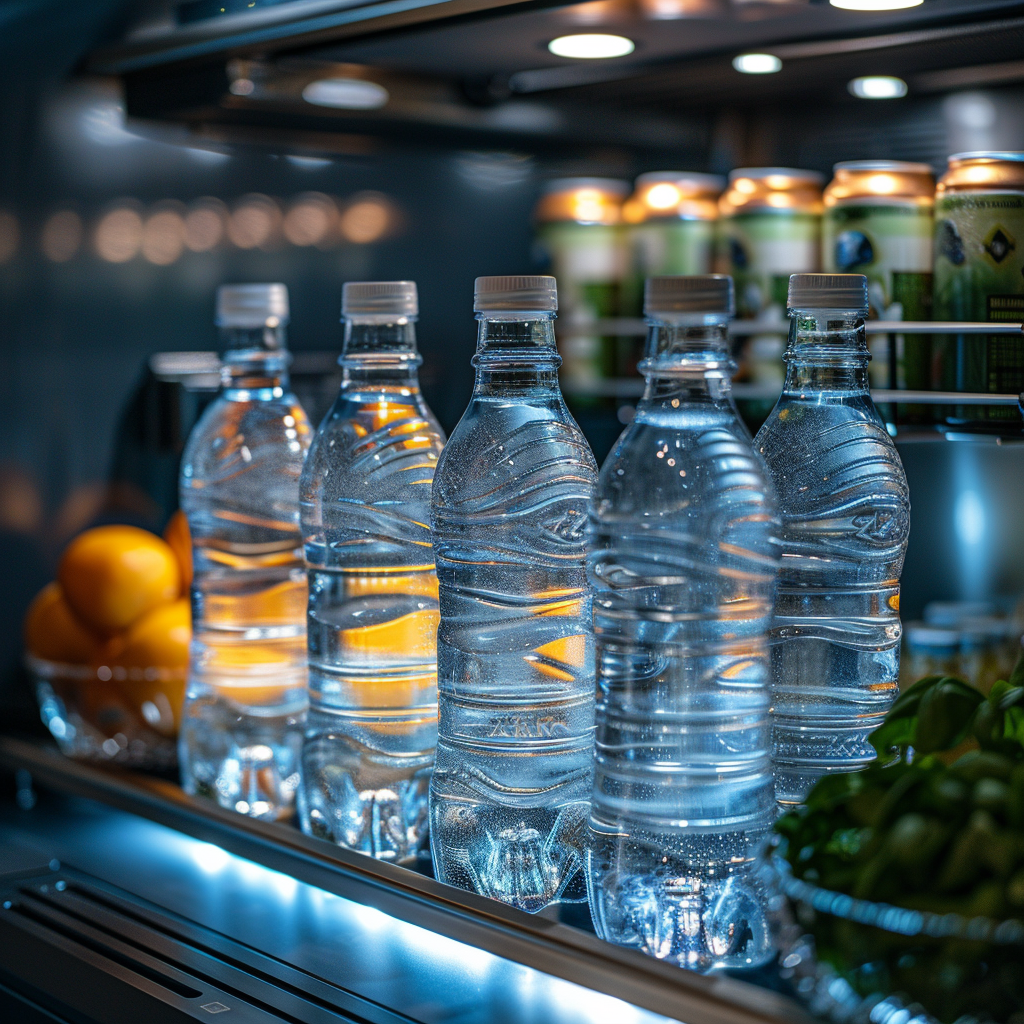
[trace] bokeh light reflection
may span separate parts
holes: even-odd
[[[329,197],[320,193],[311,192],[300,195],[294,200],[284,218],[283,231],[286,238],[291,244],[302,247],[311,246],[323,246],[329,243],[336,230],[338,217],[337,208]]]
[[[56,212],[48,218],[43,227],[40,238],[40,247],[44,255],[53,262],[64,263],[74,257],[80,249],[83,236],[83,225],[80,216],[72,210],[62,210]]]
[[[94,243],[97,254],[105,261],[113,263],[124,263],[132,259],[139,253],[143,238],[143,220],[138,210],[131,206],[121,206],[111,210],[102,217],[96,227]]]
[[[225,235],[228,213],[225,204],[216,198],[206,197],[195,202],[184,217],[184,244],[191,252],[207,252],[217,247],[222,241]]]
[[[241,198],[230,217],[227,230],[229,238],[234,245],[242,249],[271,248],[275,242],[282,218],[278,206],[270,197],[260,194],[251,194]]]
[[[20,241],[20,231],[18,221],[14,214],[0,209],[0,264],[8,262],[17,252]]]
[[[392,211],[386,197],[372,192],[355,198],[342,214],[339,223],[340,232],[347,241],[357,244],[368,244],[382,238],[392,224]]]
[[[182,254],[185,243],[185,226],[183,217],[177,209],[164,207],[158,209],[147,218],[144,224],[141,251],[146,260],[158,266],[165,266],[174,263]]]

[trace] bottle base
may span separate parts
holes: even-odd
[[[586,902],[583,862],[588,804],[580,801],[554,807],[524,808],[456,799],[431,793],[431,841],[436,876],[441,882],[480,894],[533,914],[554,902]]]
[[[276,821],[288,819],[294,814],[296,794],[300,779],[300,756],[306,703],[296,700],[284,706],[249,708],[215,694],[186,698],[179,741],[182,788],[189,794],[213,800],[223,807],[258,819]]]
[[[417,751],[408,755],[373,750],[347,736],[322,734],[306,738],[302,752],[302,779],[299,803],[300,826],[307,834],[380,859],[394,862],[414,857],[426,839],[428,819],[428,796],[434,751]]]
[[[764,834],[696,835],[687,841],[685,852],[666,853],[674,843],[666,837],[637,841],[591,833],[594,837],[587,859],[587,880],[592,916],[596,932],[603,939],[698,972],[758,968],[774,956],[768,918],[769,886],[758,856]]]

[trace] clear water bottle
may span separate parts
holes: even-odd
[[[586,509],[596,481],[596,464],[587,442],[566,408],[559,388],[553,322],[557,303],[554,277],[495,277],[476,280],[475,307],[480,322],[474,394],[441,457],[434,480],[431,517],[440,594],[438,645],[439,729],[436,765],[430,789],[431,845],[438,879],[532,912],[556,900],[585,900],[583,868],[593,729],[593,653],[590,600],[585,568]]]
[[[349,282],[343,287],[344,349],[340,362],[345,372],[340,394],[316,434],[300,482],[302,528],[309,575],[308,635],[310,708],[302,756],[301,824],[308,833],[382,859],[398,860],[415,854],[427,831],[429,781],[437,735],[436,641],[438,601],[429,523],[431,483],[445,436],[419,392],[415,322],[418,310],[416,284],[403,282]]]
[[[588,877],[592,916],[599,936],[694,970],[752,967],[772,956],[766,913],[768,896],[754,865],[775,817],[770,751],[767,637],[775,583],[777,519],[773,489],[732,400],[727,325],[734,311],[733,283],[727,276],[649,278],[646,286],[647,348],[640,366],[647,383],[635,416],[604,464],[590,515],[588,567],[593,588],[597,676],[597,703]]]
[[[779,496],[782,556],[771,637],[773,748],[777,798],[783,808],[799,803],[822,774],[860,768],[876,756],[867,736],[881,721],[897,695],[900,650],[899,583],[909,532],[910,508],[907,482],[898,453],[870,397],[864,321],[868,312],[867,281],[863,275],[798,274],[790,278],[788,305],[792,322],[786,357],[788,367],[784,392],[754,442],[767,464]]]
[[[223,806],[261,819],[277,819],[291,815],[299,782],[299,756],[306,705],[305,572],[299,528],[298,481],[311,433],[305,414],[288,386],[285,326],[288,321],[288,292],[282,284],[227,285],[218,290],[218,316],[224,347],[221,391],[191,433],[182,460],[179,497],[192,534],[194,563],[192,591],[193,644],[178,752],[185,791],[214,799]]]

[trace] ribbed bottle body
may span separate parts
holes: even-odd
[[[431,786],[431,839],[437,876],[444,881],[534,912],[554,900],[585,899],[582,873],[593,726],[593,657],[589,590],[585,570],[585,514],[597,475],[593,455],[560,396],[550,316],[482,323],[474,397],[442,454],[434,482],[431,517],[440,596],[438,643],[439,733],[436,765]]]
[[[419,393],[414,366],[358,366],[358,360],[345,359],[346,379],[338,399],[318,431],[301,480],[302,523],[309,576],[308,631],[310,709],[303,751],[302,826],[307,832],[382,859],[399,860],[414,854],[426,834],[428,788],[437,735],[436,635],[438,616],[437,585],[429,527],[430,489],[445,436]]]

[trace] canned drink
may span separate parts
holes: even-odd
[[[622,220],[622,203],[630,191],[628,182],[602,178],[566,178],[548,182],[535,213],[538,241],[548,256],[559,290],[558,347],[563,360],[562,379],[567,394],[593,395],[603,380],[616,375],[616,338],[589,329],[599,320],[622,316],[622,291],[628,268],[627,240]]]
[[[734,276],[738,317],[784,322],[789,280],[793,273],[820,271],[821,263],[820,248],[823,176],[816,172],[786,168],[741,168],[730,172],[728,188],[719,201],[720,214],[718,263],[721,272]],[[769,413],[784,382],[785,333],[767,332],[750,337],[740,350],[738,378],[762,386],[768,397],[740,403],[741,410],[753,430]]]
[[[938,183],[935,210],[934,258],[935,262],[934,315],[937,320],[1024,322],[1024,152],[983,152],[951,155],[948,168]],[[934,373],[942,390],[989,393],[1021,393],[1024,389],[1024,336],[950,335],[935,339]],[[958,406],[946,409],[946,422],[954,426],[972,425],[983,430],[1002,431],[1012,425],[1016,434],[1021,417],[1016,407],[1007,406]]]
[[[889,161],[853,161],[835,164],[834,177],[824,191],[823,260],[825,272],[863,274],[868,277],[871,317],[886,320],[931,320],[932,311],[932,248],[935,180],[928,164]],[[896,336],[895,352],[891,352],[887,335],[869,337],[871,382],[875,387],[930,387],[930,339],[926,336]]]
[[[816,172],[783,168],[741,168],[730,172],[728,188],[719,201],[721,218],[721,262],[735,280],[738,316],[746,318],[769,317],[783,320],[790,274],[819,271],[821,266],[820,246],[823,176]]]
[[[712,272],[715,254],[715,227],[718,216],[718,199],[725,187],[725,179],[716,175],[673,171],[644,173],[637,178],[634,193],[624,207],[625,220],[633,225],[630,229],[633,269],[641,294],[644,279],[651,276],[708,274]],[[642,294],[636,315],[641,313]]]
[[[623,207],[630,248],[630,269],[623,292],[623,315],[642,318],[644,281],[651,276],[708,274],[712,272],[715,258],[715,234],[718,215],[718,199],[725,187],[725,178],[716,175],[678,171],[661,171],[642,174],[636,179],[634,191]],[[643,337],[622,338],[619,347],[619,375],[634,375],[645,344]]]

